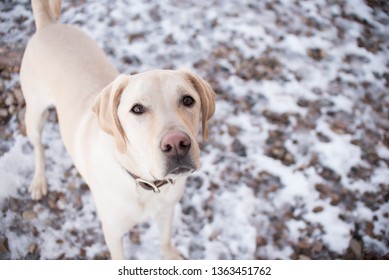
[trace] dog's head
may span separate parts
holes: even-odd
[[[133,172],[146,179],[162,179],[162,178],[188,174],[199,168],[200,151],[197,141],[197,135],[200,119],[202,123],[202,136],[205,141],[208,137],[207,121],[213,116],[215,109],[215,94],[208,83],[196,75],[188,71],[176,70],[154,70],[130,76],[120,75],[100,93],[95,102],[93,109],[97,116],[100,127],[114,139],[118,157],[127,170]]]

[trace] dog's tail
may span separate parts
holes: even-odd
[[[32,7],[35,21],[36,29],[37,31],[49,24],[55,22],[59,19],[61,12],[61,0],[32,0]]]

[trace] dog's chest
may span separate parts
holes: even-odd
[[[181,196],[182,192],[178,191],[176,192],[170,188],[175,186],[173,186],[167,186],[162,189],[160,193],[155,193],[152,191],[146,191],[142,189],[137,189],[137,202],[140,209],[142,220],[154,218],[159,214],[168,208],[173,207],[174,205]]]

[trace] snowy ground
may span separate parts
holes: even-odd
[[[182,253],[190,259],[389,259],[389,5],[384,1],[361,0],[271,1],[217,1],[168,0],[158,1],[80,1],[64,2],[62,21],[79,26],[94,38],[123,73],[134,73],[156,68],[190,68],[209,81],[217,93],[217,111],[210,123],[210,141],[202,150],[202,169],[188,179],[186,193],[177,207],[174,226],[174,242]],[[22,53],[34,29],[30,5],[25,1],[0,1],[0,259],[79,259],[108,258],[108,254],[89,189],[78,175],[61,142],[54,110],[44,130],[49,188],[49,195],[40,202],[32,202],[27,191],[34,167],[32,150],[24,133],[24,101],[20,90],[18,70]],[[128,258],[143,259],[159,259],[157,233],[154,222],[138,225],[124,240]]]

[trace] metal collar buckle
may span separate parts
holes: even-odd
[[[151,190],[155,193],[160,193],[160,188],[165,185],[169,183],[174,184],[174,180],[172,179],[168,179],[152,181],[148,181],[140,178],[134,174],[129,171],[125,169],[128,174],[135,180],[137,186],[139,186],[146,190],[151,191]]]
[[[147,190],[151,190],[155,193],[160,193],[160,189],[159,188],[169,183],[173,184],[175,182],[171,179],[159,180],[152,182],[144,180],[140,178],[136,178],[135,180],[137,184],[138,185]]]

